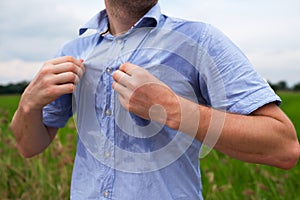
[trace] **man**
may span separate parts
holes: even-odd
[[[63,127],[72,113],[76,114],[76,121],[79,135],[72,179],[71,199],[190,199],[202,199],[202,190],[199,167],[199,155],[203,143],[232,157],[243,161],[264,164],[286,169],[293,167],[297,163],[300,153],[300,149],[295,130],[291,122],[278,106],[280,100],[252,68],[243,54],[221,33],[211,26],[203,23],[190,22],[171,18],[161,14],[157,0],[105,0],[106,10],[101,12],[79,31],[82,35],[88,29],[97,29],[97,34],[81,37],[65,45],[57,58],[46,62],[41,70],[23,93],[19,106],[11,123],[11,127],[17,141],[19,150],[25,157],[31,157],[43,151],[51,143],[59,128]],[[72,93],[74,93],[75,104],[72,111]]]

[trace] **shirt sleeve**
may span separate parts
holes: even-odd
[[[72,115],[72,94],[65,94],[67,95],[63,95],[43,108],[43,123],[47,126],[49,127],[62,128],[65,126],[68,120]]]
[[[219,108],[230,112],[244,114],[249,114],[259,108],[269,103],[274,102],[279,105],[281,102],[280,98],[276,95],[269,85],[255,70],[247,58],[236,45],[233,44],[230,39],[217,29],[210,25],[208,25],[206,35],[202,42],[202,46],[205,50],[205,59],[202,59],[202,67],[200,75],[200,85],[201,91],[205,91],[205,95],[207,100],[212,107]]]

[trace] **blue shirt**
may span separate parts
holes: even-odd
[[[118,96],[111,87],[113,81],[111,74],[123,63],[128,61],[144,68],[166,84],[176,93],[194,102],[225,111],[242,114],[249,114],[260,107],[271,102],[280,102],[279,98],[262,78],[258,75],[242,52],[223,34],[211,25],[199,22],[186,21],[169,17],[161,14],[158,3],[127,32],[119,36],[114,37],[108,31],[108,18],[105,10],[90,20],[80,31],[80,37],[66,44],[61,51],[58,56],[70,55],[85,60],[86,71],[74,94],[64,95],[45,107],[43,111],[44,124],[51,127],[63,127],[73,113],[76,122],[79,135],[71,185],[71,199],[158,200],[191,200],[202,199],[202,189],[199,158],[201,151],[202,144],[191,135],[187,135],[158,123],[142,119],[135,115],[126,111],[119,103]],[[85,36],[87,30],[96,30],[95,34]],[[197,119],[188,119],[197,123]]]

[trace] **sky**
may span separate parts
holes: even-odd
[[[290,86],[300,82],[300,0],[294,0],[182,0],[159,0],[163,13],[174,17],[209,23],[221,30],[243,51],[258,72],[266,79],[273,83],[283,80]],[[0,84],[14,83],[25,80],[31,81],[42,66],[43,62],[52,58],[65,43],[77,37],[78,29],[82,25],[98,12],[104,8],[104,0],[91,0],[87,1],[71,0],[60,1],[56,0],[1,0],[0,5],[1,10],[0,15]]]

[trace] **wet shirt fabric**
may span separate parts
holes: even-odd
[[[130,62],[144,68],[166,84],[177,94],[197,103],[234,113],[249,114],[260,107],[271,102],[280,103],[280,99],[257,73],[243,54],[225,35],[212,26],[204,23],[187,21],[173,18],[161,14],[159,4],[157,4],[127,32],[119,36],[114,37],[108,31],[108,18],[105,10],[90,20],[80,31],[80,37],[64,45],[58,56],[68,55],[84,59],[86,70],[81,82],[77,85],[74,94],[64,95],[43,108],[43,114],[44,124],[50,127],[64,127],[69,118],[73,115],[77,125],[78,135],[77,149],[72,178],[71,191],[71,199],[100,199],[129,200],[135,199],[152,200],[171,200],[176,199],[180,200],[203,199],[199,158],[203,145],[191,135],[187,135],[158,123],[146,120],[126,111],[119,103],[117,94],[112,89],[112,74],[123,62]],[[87,35],[87,30],[95,30],[93,34]],[[194,120],[196,125],[198,119],[188,119]]]

